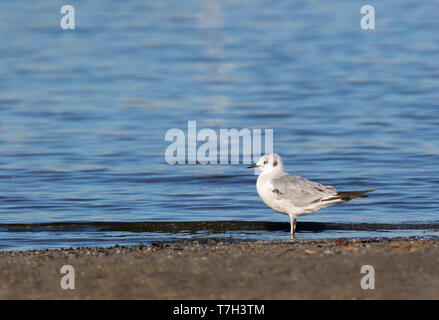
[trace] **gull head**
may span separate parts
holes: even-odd
[[[249,168],[256,168],[260,169],[263,173],[269,172],[276,171],[280,170],[281,172],[283,169],[283,163],[281,158],[278,154],[274,153],[272,154],[266,154],[264,155],[258,160],[256,164],[250,165],[246,167]]]

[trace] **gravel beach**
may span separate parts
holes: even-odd
[[[169,244],[158,243],[128,247],[90,248],[0,252],[0,299],[6,299],[439,299],[439,240],[412,239],[398,240],[372,239],[276,242],[247,241],[237,243],[227,239],[204,239]],[[62,290],[60,283],[62,276],[60,270],[63,265],[72,265],[75,273],[75,289]],[[360,282],[365,275],[359,272],[364,265],[373,266],[375,273],[375,289],[362,290]]]

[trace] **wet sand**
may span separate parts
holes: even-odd
[[[7,299],[439,299],[439,240],[422,240],[418,239],[394,240],[375,239],[371,240],[348,240],[300,241],[280,243],[253,241],[235,243],[226,239],[201,240],[171,244],[157,243],[149,246],[69,249],[28,251],[0,251],[0,299]],[[60,281],[63,276],[60,272],[62,265],[72,265],[75,271],[75,290],[61,290]],[[363,290],[359,284],[363,276],[360,272],[362,265],[373,265],[375,272],[375,290]]]

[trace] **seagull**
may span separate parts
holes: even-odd
[[[290,216],[291,236],[293,239],[295,235],[296,223],[297,217],[315,212],[332,205],[358,198],[365,197],[364,193],[371,192],[375,190],[347,191],[338,191],[333,187],[314,182],[299,176],[294,176],[283,171],[283,163],[281,158],[277,153],[266,154],[259,159],[257,163],[247,166],[247,168],[257,168],[261,170],[256,183],[257,191],[260,197],[265,204],[277,212]]]

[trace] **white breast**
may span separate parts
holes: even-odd
[[[288,213],[285,207],[284,201],[279,201],[281,200],[276,199],[276,195],[273,192],[273,187],[271,182],[271,178],[262,174],[258,176],[256,187],[257,187],[257,191],[260,197],[265,204],[274,210],[284,214],[288,214]]]

